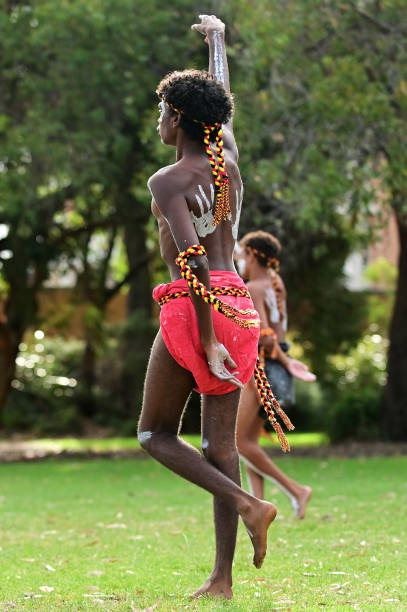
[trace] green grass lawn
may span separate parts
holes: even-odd
[[[407,554],[406,549],[407,457],[331,460],[281,458],[277,462],[288,474],[315,489],[306,520],[295,521],[287,499],[269,484],[265,494],[276,503],[280,513],[270,531],[269,553],[261,571],[251,565],[252,548],[245,530],[240,525],[234,571],[234,598],[232,602],[208,600],[190,601],[187,596],[207,578],[213,559],[213,536],[211,498],[207,493],[180,479],[152,460],[53,461],[0,465],[0,609],[35,610],[154,610],[158,611],[191,610],[269,611],[274,610],[407,610]]]

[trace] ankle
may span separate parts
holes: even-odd
[[[247,496],[249,497],[245,497],[238,501],[237,505],[236,506],[236,510],[238,513],[242,518],[247,515],[251,511],[253,507],[253,503],[257,502],[258,500],[256,498]]]
[[[232,586],[232,573],[231,569],[219,568],[215,567],[211,574],[210,579],[212,582],[225,584],[230,587]]]

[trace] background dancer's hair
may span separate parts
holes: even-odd
[[[278,261],[278,257],[282,249],[281,245],[278,239],[269,233],[260,230],[246,234],[241,240],[240,244],[242,247],[250,249],[253,253],[260,265],[264,267],[274,267],[274,260]]]
[[[157,95],[167,103],[170,108],[170,112],[175,113],[170,107],[178,108],[181,113],[180,126],[190,138],[194,140],[203,141],[204,135],[204,128],[202,124],[212,125],[216,123],[225,124],[231,119],[234,109],[233,99],[231,94],[226,91],[222,83],[218,81],[216,77],[203,70],[183,70],[170,73],[162,79],[156,90]],[[212,132],[210,136],[211,143],[215,141],[216,132]]]

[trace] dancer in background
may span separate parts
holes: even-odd
[[[260,354],[264,362],[266,373],[274,394],[284,411],[294,404],[294,377],[312,383],[316,378],[303,363],[288,356],[289,347],[285,338],[287,327],[286,291],[282,280],[278,272],[281,246],[277,238],[262,230],[245,235],[241,240],[238,248],[237,261],[240,272],[248,288],[261,321],[260,342]],[[274,463],[260,446],[259,441],[267,416],[260,403],[260,399],[254,382],[253,377],[245,387],[241,395],[237,423],[237,443],[240,456],[246,467],[251,493],[260,499],[264,499],[264,478],[272,481],[290,498],[296,518],[304,518],[306,506],[311,496],[312,491],[310,487],[301,485],[288,477]]]

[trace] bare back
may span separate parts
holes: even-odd
[[[186,226],[193,224],[199,243],[206,247],[208,256],[209,270],[235,271],[233,260],[233,252],[237,236],[243,197],[243,186],[234,153],[225,150],[225,158],[227,171],[229,179],[229,192],[231,212],[227,220],[215,225],[213,223],[216,201],[213,179],[207,156],[204,151],[201,156],[184,158],[172,165],[164,168],[154,175],[164,187],[166,181],[170,182],[172,186],[186,202],[184,222]],[[168,223],[153,199],[152,210],[158,221],[160,248],[162,257],[168,266],[172,281],[180,278],[179,268],[175,265],[175,260],[179,252]]]
[[[253,299],[254,305],[260,316],[262,327],[269,327],[275,330],[279,342],[284,342],[287,329],[286,289],[280,276],[272,270],[269,276],[250,281],[247,285]]]

